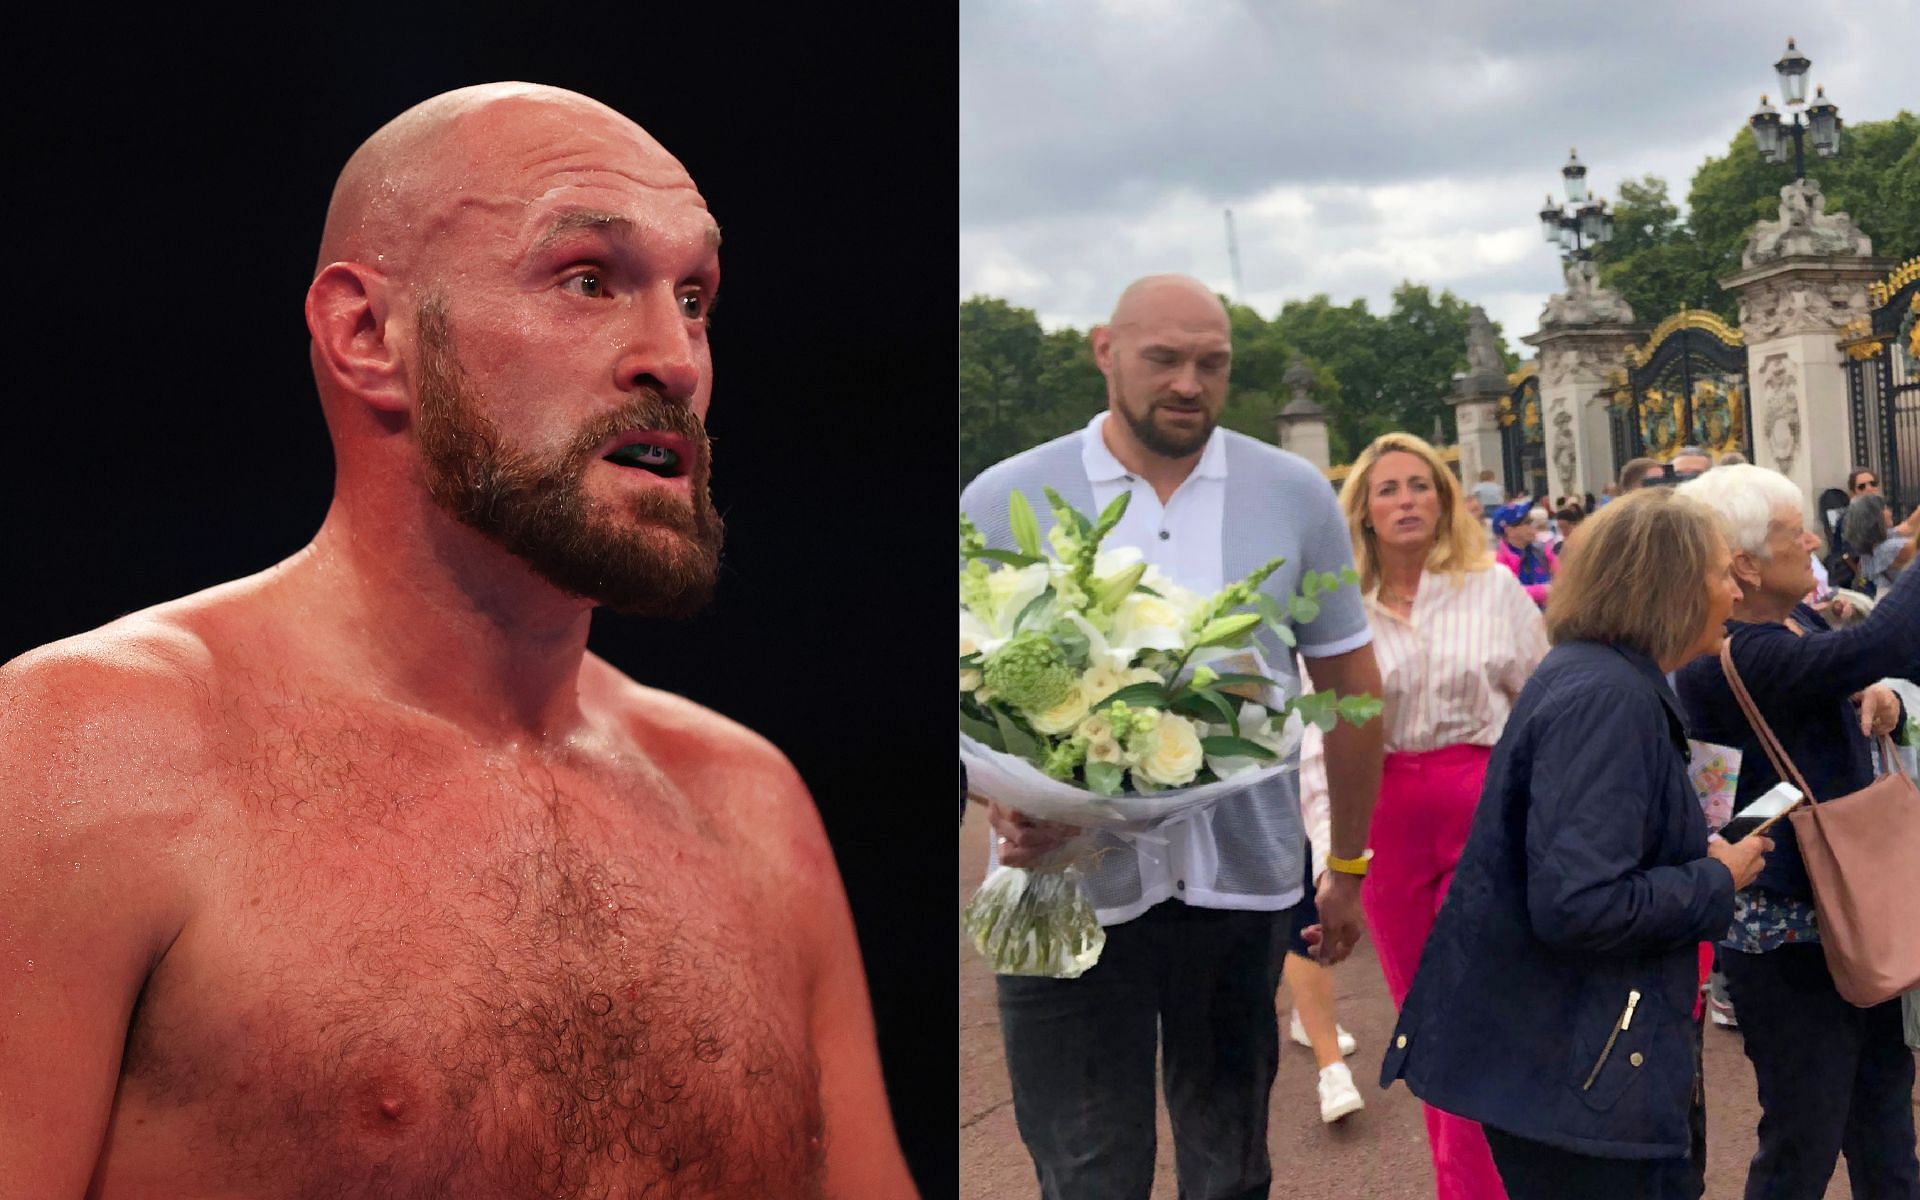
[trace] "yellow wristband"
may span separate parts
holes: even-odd
[[[1350,859],[1340,858],[1329,854],[1326,859],[1327,868],[1332,871],[1355,876],[1365,876],[1368,872],[1368,864],[1374,853],[1372,849],[1368,847],[1360,857]]]

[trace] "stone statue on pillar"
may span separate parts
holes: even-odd
[[[1467,350],[1468,364],[1467,373],[1469,377],[1505,376],[1505,369],[1496,334],[1483,308],[1477,305],[1470,307],[1468,318]]]
[[[1750,234],[1741,260],[1745,269],[1786,257],[1803,256],[1871,257],[1871,241],[1844,212],[1829,214],[1824,211],[1825,199],[1816,179],[1804,178],[1785,185],[1780,191],[1781,201],[1777,220],[1758,222]]]
[[[1738,294],[1741,329],[1748,354],[1748,392],[1753,408],[1754,462],[1792,478],[1810,501],[1823,490],[1843,483],[1855,456],[1845,360],[1838,344],[1843,328],[1869,311],[1868,285],[1892,264],[1872,258],[1872,241],[1843,213],[1828,213],[1818,182],[1803,178],[1781,188],[1777,219],[1756,222],[1744,247],[1741,270],[1719,282]]]
[[[1599,285],[1597,264],[1589,260],[1574,259],[1565,263],[1564,274],[1567,291],[1550,297],[1541,316],[1541,326],[1630,325],[1634,320],[1632,309],[1622,296]]]

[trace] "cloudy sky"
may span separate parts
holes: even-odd
[[[1286,300],[1325,292],[1341,303],[1360,296],[1381,312],[1400,279],[1431,283],[1484,306],[1511,339],[1533,330],[1548,294],[1561,288],[1558,256],[1541,238],[1536,214],[1547,191],[1562,198],[1559,169],[1572,145],[1589,167],[1588,184],[1613,201],[1620,179],[1660,174],[1682,202],[1693,171],[1708,154],[1721,153],[1765,92],[1779,104],[1775,62],[1792,34],[1846,121],[1877,120],[1920,107],[1920,1],[1620,0],[1575,5],[1522,0],[961,0],[961,296],[988,293],[1036,310],[1048,327],[1097,323],[1128,280],[1153,271],[1185,271],[1233,293],[1222,210],[1233,209],[1247,302],[1269,316]]]

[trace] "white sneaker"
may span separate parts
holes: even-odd
[[[1296,1008],[1291,1014],[1290,1027],[1290,1035],[1293,1041],[1302,1046],[1311,1049],[1312,1044]],[[1351,1033],[1340,1026],[1336,1025],[1337,1033],[1337,1044],[1343,1056],[1351,1056],[1357,1051],[1357,1042]]]
[[[1318,1088],[1321,1116],[1324,1123],[1333,1124],[1364,1108],[1364,1102],[1345,1063],[1336,1063],[1319,1070]]]

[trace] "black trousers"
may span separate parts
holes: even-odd
[[[1754,1066],[1762,1111],[1758,1149],[1752,1161],[1744,1195],[1747,1200],[1815,1200],[1824,1195],[1839,1154],[1844,1151],[1854,1200],[1920,1200],[1912,1092],[1915,1079],[1914,1053],[1904,1044],[1900,1000],[1895,999],[1868,1009],[1856,1008],[1837,994],[1820,945],[1802,943],[1759,954],[1721,950],[1721,960],[1749,1059]]]
[[[1289,914],[1201,909],[1168,900],[1126,923],[1110,927],[1100,961],[1077,980],[998,976],[999,1010],[1018,1128],[1034,1162],[1044,1200],[1146,1200],[1151,1191],[1155,1158],[1155,1066],[1157,1045],[1172,1128],[1180,1200],[1266,1200],[1272,1180],[1266,1142],[1268,1105],[1279,1053],[1274,998],[1291,923]]]
[[[1520,1138],[1490,1126],[1483,1126],[1492,1155],[1509,1200],[1698,1200],[1704,1195],[1704,1160],[1684,1159],[1635,1160],[1588,1156]],[[1704,1125],[1704,1111],[1696,1108],[1696,1119]]]
[[[1696,1029],[1694,1091],[1689,1120],[1691,1147],[1687,1158],[1645,1160],[1606,1158],[1586,1155],[1522,1138],[1490,1126],[1483,1126],[1491,1153],[1510,1200],[1700,1200],[1705,1190],[1706,1146],[1702,1049]]]

